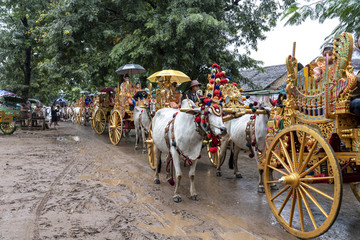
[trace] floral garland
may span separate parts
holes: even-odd
[[[201,123],[204,130],[205,130],[206,136],[208,139],[210,143],[210,147],[209,151],[213,154],[217,152],[218,148],[221,144],[220,137],[213,134],[209,125],[209,117],[208,113],[209,109],[210,108],[216,116],[223,116],[223,114],[222,107],[218,107],[223,105],[220,101],[219,105],[215,103],[212,102],[215,102],[211,99],[207,98],[203,98],[201,103],[199,105],[201,109],[201,113],[195,117],[194,121],[200,125]]]

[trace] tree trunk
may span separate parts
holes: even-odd
[[[25,67],[24,78],[24,82],[25,88],[23,89],[22,96],[24,99],[28,99],[29,95],[29,91],[31,78],[31,54],[32,50],[31,47],[27,47],[25,50]]]
[[[29,95],[30,84],[31,80],[31,60],[32,48],[33,47],[29,46],[25,48],[25,53],[24,72],[24,88],[22,91],[22,96],[24,99],[28,99]],[[26,29],[28,30],[29,27],[28,22],[26,17],[25,17],[21,19],[21,20]],[[29,34],[25,33],[25,38],[27,42],[29,39]]]

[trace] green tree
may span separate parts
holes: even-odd
[[[249,51],[256,48],[258,41],[265,38],[264,33],[274,27],[283,7],[288,6],[293,0],[284,0],[279,3],[275,0],[226,0],[106,0],[11,0],[1,3],[1,27],[2,38],[0,42],[1,79],[0,86],[12,90],[22,91],[23,96],[38,96],[48,101],[60,94],[73,99],[76,89],[96,90],[107,85],[114,85],[121,78],[114,72],[119,66],[129,63],[138,63],[148,70],[147,75],[164,68],[173,68],[184,72],[194,79],[205,81],[209,66],[216,61],[235,80],[240,79],[239,69],[255,67],[259,62],[249,57]],[[24,56],[30,56],[31,67],[26,68]],[[28,25],[24,25],[22,20],[27,20]],[[26,48],[32,54],[26,55]],[[144,75],[140,79],[147,79]]]
[[[47,12],[51,19],[46,28],[49,37],[46,42],[49,55],[48,65],[52,72],[59,72],[55,74],[65,78],[70,88],[77,84],[84,88],[92,88],[101,87],[107,84],[114,84],[119,78],[114,72],[119,66],[129,63],[138,63],[145,67],[149,74],[162,69],[171,68],[180,70],[188,74],[191,78],[205,81],[208,68],[214,61],[225,67],[229,74],[236,79],[240,78],[239,69],[254,67],[258,62],[248,57],[249,49],[256,49],[257,41],[265,38],[264,33],[274,27],[282,6],[273,0],[265,0],[260,2],[255,0],[233,1],[212,0],[208,1],[192,0],[171,0],[165,1],[155,0],[151,1],[141,0],[82,0],[72,1],[60,0],[56,7]],[[245,49],[245,54],[239,54],[238,47]],[[289,1],[283,1],[283,6],[287,5]],[[230,45],[234,47],[234,51],[229,50]]]
[[[216,62],[222,66],[235,79],[240,78],[239,69],[254,67],[258,62],[248,57],[250,49],[256,49],[258,40],[263,40],[265,37],[264,33],[274,27],[279,14],[280,5],[271,0],[259,1],[248,0],[244,1],[230,1],[214,0],[208,1],[178,0],[170,1],[130,1],[130,5],[123,1],[122,7],[126,10],[125,22],[132,23],[123,26],[123,33],[119,42],[113,49],[110,56],[113,62],[124,64],[130,62],[142,63],[151,73],[162,69],[171,68],[180,70],[186,73],[193,79],[206,80],[207,67]],[[245,54],[239,54],[238,47],[245,49]],[[234,51],[229,50],[230,45],[234,47]]]
[[[338,18],[340,22],[334,29],[328,37],[327,40],[329,40],[335,35],[344,32],[356,33],[359,34],[360,32],[360,22],[359,18],[360,8],[360,1],[356,0],[323,0],[315,1],[305,0],[309,3],[302,4],[298,3],[298,1],[290,5],[286,10],[284,14],[283,18],[288,18],[287,23],[291,25],[300,24],[309,18],[313,20],[319,20],[320,23],[322,23],[327,19],[331,19]]]
[[[39,19],[43,19],[42,10],[48,6],[48,1],[42,0],[9,0],[7,1],[1,1],[0,6],[0,86],[16,92],[26,98],[29,96],[30,91],[37,92],[40,86],[38,81],[34,81],[38,76],[37,65],[39,61],[40,52],[42,47],[41,39],[46,37],[46,33],[41,33],[38,31],[41,26]]]

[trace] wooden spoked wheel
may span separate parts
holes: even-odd
[[[352,190],[357,200],[360,202],[360,182],[353,182],[351,183],[350,184],[351,190]]]
[[[94,129],[95,123],[94,117],[92,113],[92,117],[90,118],[91,128]]]
[[[156,169],[155,154],[154,148],[154,144],[152,138],[152,124],[150,124],[150,127],[148,137],[146,143],[147,143],[148,151],[148,155],[150,167],[154,170]]]
[[[16,128],[15,122],[10,122],[8,123],[0,123],[0,128],[2,132],[6,135],[10,135],[15,132]]]
[[[94,113],[95,109],[93,108],[91,112],[90,122],[91,124],[91,128],[94,129],[95,125],[95,111]]]
[[[81,124],[81,114],[82,116],[81,109],[79,112],[75,114],[75,123],[77,124]]]
[[[104,112],[100,107],[95,113],[94,120],[94,128],[97,134],[98,133],[100,136],[105,131],[106,125],[106,116]]]
[[[218,151],[215,153],[211,153],[210,150],[211,145],[211,141],[207,142],[206,143],[207,151],[209,159],[213,166],[216,168],[219,166],[222,166],[223,162],[224,164],[225,156],[221,159],[220,158],[220,147],[217,147]]]
[[[270,208],[276,218],[283,227],[290,233],[300,238],[313,238],[326,232],[334,222],[338,214],[340,208],[342,196],[342,177],[337,159],[332,148],[317,130],[305,125],[295,125],[286,128],[276,135],[267,151],[264,173],[264,185],[267,198]],[[316,176],[312,175],[316,168],[321,170],[321,174]],[[273,184],[283,185],[277,190],[271,190]]]
[[[119,111],[118,110],[114,110],[111,114],[109,122],[109,136],[110,140],[113,145],[117,145],[120,141],[122,137],[123,133],[123,122],[122,117]]]

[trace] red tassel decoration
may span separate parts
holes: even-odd
[[[215,153],[218,151],[217,147],[212,147],[209,149],[210,153],[214,154]]]

